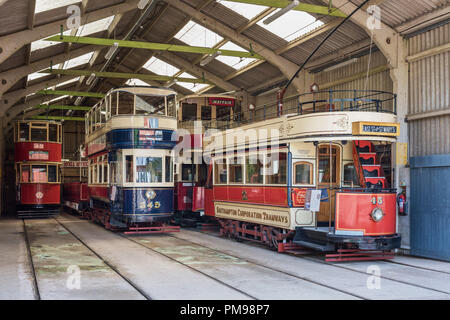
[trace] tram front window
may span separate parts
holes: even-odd
[[[155,103],[155,97],[149,96],[140,96],[136,95],[135,108],[135,114],[138,115],[145,115],[156,114],[158,113],[158,109],[156,104]],[[164,112],[164,107],[163,105],[162,112]]]
[[[196,172],[196,167],[195,165],[187,164],[182,164],[181,174],[182,176],[182,181],[191,181],[194,179]]]
[[[55,165],[49,165],[48,168],[48,182],[57,182],[57,166]]]
[[[173,169],[172,157],[166,156],[165,159],[165,182],[173,182]]]
[[[43,183],[47,182],[47,166],[45,165],[33,165],[32,168],[32,182],[39,182]]]
[[[20,123],[19,141],[28,141],[29,139],[29,124],[27,123]]]
[[[136,157],[136,183],[155,183],[162,182],[162,157]]]
[[[32,126],[31,129],[31,141],[47,141],[47,128],[45,127],[36,127]]]
[[[56,142],[57,142],[58,128],[59,127],[55,124],[49,124],[49,141]]]

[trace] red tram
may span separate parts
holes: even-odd
[[[62,127],[60,123],[52,121],[30,121],[24,120],[16,122],[14,127],[15,157],[16,185],[16,209],[18,217],[23,218],[45,217],[59,214],[60,205],[61,181],[60,173],[61,163]]]
[[[236,97],[228,95],[218,94],[203,94],[199,95],[191,95],[183,97],[180,101],[180,108],[178,114],[178,121],[179,143],[176,150],[183,150],[183,154],[175,165],[175,207],[176,211],[175,218],[176,223],[184,225],[194,226],[200,223],[205,227],[207,223],[214,222],[209,217],[204,215],[205,206],[204,197],[204,187],[206,182],[208,166],[203,159],[203,136],[206,131],[210,129],[216,129],[220,127],[233,125],[235,116],[240,113],[241,101]]]
[[[88,161],[78,160],[80,161],[64,161],[62,164],[63,188],[63,202],[64,206],[74,213],[81,214],[88,206],[88,188],[87,179]]]

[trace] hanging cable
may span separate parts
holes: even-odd
[[[319,44],[308,57],[303,63],[297,71],[291,78],[286,85],[280,92],[278,95],[278,115],[280,115],[282,110],[283,100],[284,95],[290,85],[300,72],[310,60],[314,55],[329,38],[346,22],[358,11],[371,0],[365,0],[349,15],[330,32]]]

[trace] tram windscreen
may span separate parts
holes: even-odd
[[[42,128],[36,127],[32,127],[31,130],[31,141],[47,141],[47,129],[46,127]]]
[[[162,157],[136,157],[136,183],[149,183],[162,182]]]
[[[20,123],[20,126],[19,131],[20,129],[19,136],[19,141],[28,141],[29,139],[29,124],[27,123]]]
[[[135,115],[157,114],[164,115],[165,113],[166,104],[165,97],[157,96],[136,95],[135,106]]]
[[[44,183],[47,182],[47,166],[45,165],[33,165],[32,168],[32,182],[40,182]]]

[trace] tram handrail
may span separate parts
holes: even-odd
[[[300,94],[285,98],[283,104],[283,114],[298,115],[327,112],[373,112],[397,114],[397,95],[387,91],[371,90],[324,90],[320,92]],[[272,119],[278,117],[278,101],[262,104],[249,112],[234,113],[233,118],[229,116],[218,118],[208,121],[204,121],[203,125],[207,128],[212,128],[224,130],[240,126],[245,124]],[[247,119],[243,118],[244,113],[251,116]],[[217,122],[224,122],[224,125],[218,125]]]

